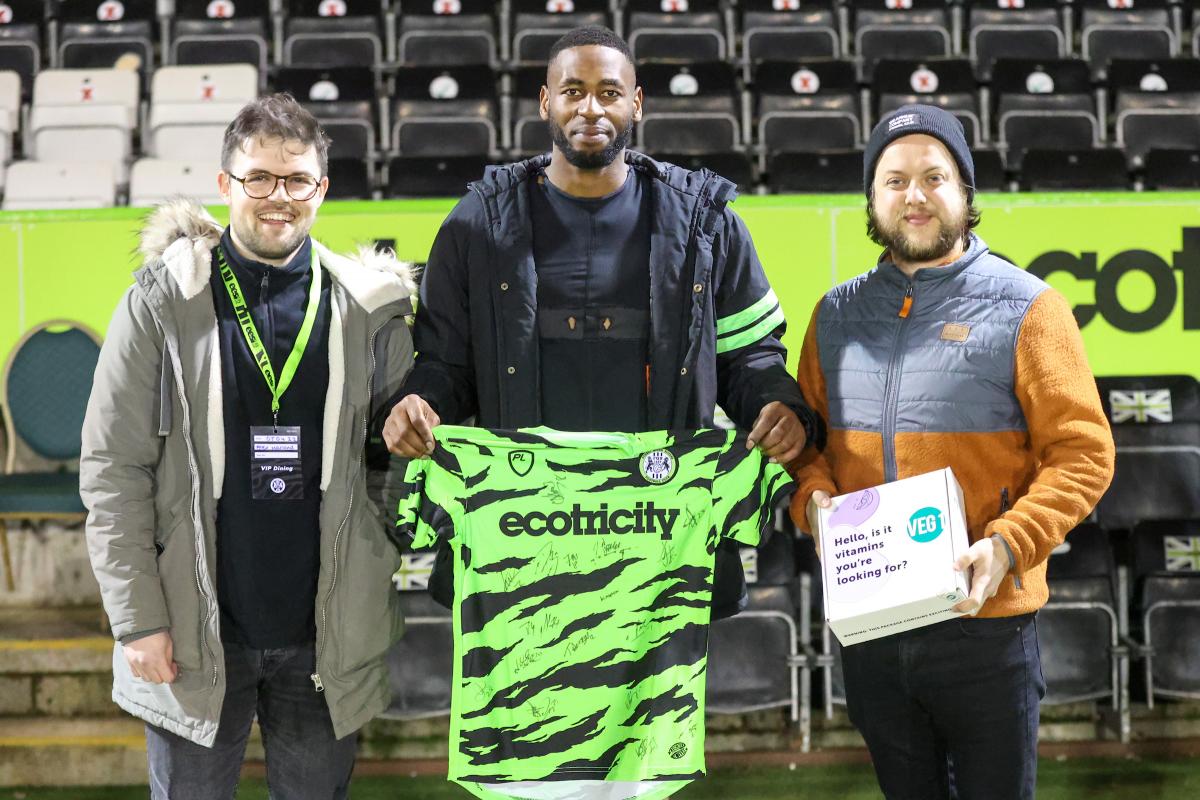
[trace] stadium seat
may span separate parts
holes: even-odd
[[[746,81],[749,81],[757,63],[767,61],[793,61],[834,58],[842,55],[833,0],[742,0],[738,5]]]
[[[512,154],[517,158],[550,151],[552,147],[552,141],[547,122],[540,118],[539,90],[546,80],[546,68],[544,64],[516,67],[512,73],[512,96],[510,105]]]
[[[1053,60],[1066,57],[1069,52],[1067,33],[1071,27],[1064,25],[1064,7],[1055,0],[968,0],[964,3],[965,25],[967,40],[966,52],[975,67],[978,79],[984,83],[990,82],[995,61],[1000,58],[1030,60]]]
[[[812,153],[779,152],[767,156],[768,183],[773,193],[852,193],[861,195],[863,184],[863,154],[861,150],[830,150]]]
[[[639,148],[649,153],[662,152],[695,154],[728,152],[739,148],[742,140],[739,119],[741,107],[734,70],[727,62],[717,62],[681,64],[647,63],[638,69],[638,81],[645,94],[642,120],[638,125],[637,140]]]
[[[438,605],[422,587],[399,592],[405,620],[405,634],[386,654],[392,700],[388,709],[379,716],[392,719],[416,719],[449,715],[451,705],[453,665],[453,621],[450,610]],[[414,558],[432,558],[432,554],[410,553],[404,556],[407,565]],[[407,569],[402,565],[401,574]]]
[[[985,138],[985,127],[982,122],[976,82],[971,66],[967,61],[958,59],[929,59],[914,61],[900,61],[885,59],[880,61],[872,82],[872,97],[875,103],[875,120],[879,119],[890,112],[906,104],[921,103],[941,107],[951,112],[963,125],[967,140],[972,149],[983,146]]]
[[[260,71],[261,85],[265,85],[272,32],[269,0],[175,0],[175,13],[169,24],[169,54],[168,63],[182,65],[225,63],[246,63],[255,65]]]
[[[1007,191],[1009,187],[1001,154],[997,150],[985,149],[976,149],[972,154],[975,170],[975,189],[980,192],[990,192]]]
[[[60,0],[56,19],[53,23],[57,38],[57,66],[65,68],[137,68],[145,85],[154,67],[154,47],[156,16],[156,0]]]
[[[80,323],[52,319],[29,330],[11,350],[5,368],[0,410],[7,433],[4,475],[0,475],[0,547],[8,592],[14,591],[14,579],[7,537],[7,526],[10,521],[58,519],[67,522],[82,522],[86,512],[79,494],[78,460],[81,448],[81,430],[100,348],[100,338]],[[16,471],[18,440],[24,450],[49,464],[36,471]]]
[[[858,55],[861,81],[868,83],[872,80],[876,62],[882,59],[920,59],[951,56],[954,51],[950,10],[945,0],[848,0],[844,10],[853,13],[853,30],[854,52]]]
[[[219,156],[216,152],[208,161],[181,161],[144,158],[135,162],[131,170],[129,196],[129,205],[135,207],[150,207],[164,202],[173,197],[182,196],[207,205],[219,205],[222,201],[218,188]]]
[[[726,24],[719,0],[624,0],[623,5],[627,29],[627,41],[637,61],[708,62],[725,60],[730,50]]]
[[[1121,639],[1120,617],[1126,600],[1119,596],[1117,569],[1107,532],[1097,526],[1084,524],[1073,530],[1062,545],[1051,554],[1047,568],[1049,601],[1038,613],[1037,622],[1042,671],[1048,689],[1042,702],[1050,705],[1109,699],[1111,707],[1121,714],[1121,730],[1127,731],[1128,651]]]
[[[1141,620],[1147,703],[1152,708],[1156,697],[1200,699],[1200,519],[1186,521],[1157,521],[1140,524],[1133,530],[1133,577]]]
[[[127,161],[132,151],[132,133],[137,124],[140,91],[137,73],[129,70],[107,69],[65,69],[41,71],[35,80],[34,96],[25,143],[27,157],[43,161],[110,161],[120,184],[127,180]]]
[[[22,98],[27,99],[31,96],[34,78],[41,66],[43,33],[47,6],[42,0],[5,0],[0,9],[0,70],[13,70],[20,76]]]
[[[1045,150],[1081,150],[1100,145],[1102,136],[1087,65],[1083,61],[1069,60],[1037,62],[1000,60],[994,66],[992,88],[997,148],[1005,151],[1009,170],[1019,170],[1024,151],[1033,147]]]
[[[495,123],[498,105],[495,76],[489,68],[480,66],[448,68],[424,67],[404,67],[397,69],[392,114],[391,150],[399,156],[432,156],[489,155],[497,150],[497,133]]]
[[[1189,190],[1200,189],[1200,149],[1173,150],[1151,149],[1144,157],[1144,167],[1143,178],[1145,188],[1153,190]]]
[[[763,167],[770,155],[787,152],[810,152],[856,148],[861,142],[860,106],[854,67],[849,61],[821,59],[803,62],[763,62],[756,66],[754,76],[754,117]]]
[[[19,161],[9,165],[6,177],[3,210],[71,209],[112,207],[116,202],[117,179],[116,168],[112,162],[63,162]]]
[[[495,65],[497,61],[496,22],[491,13],[497,4],[484,0],[427,0],[421,3],[403,3],[397,25],[397,59],[400,64],[412,66],[434,66]]]
[[[1091,65],[1093,80],[1102,81],[1106,78],[1108,65],[1112,59],[1168,59],[1179,52],[1178,38],[1171,17],[1168,0],[1090,0],[1075,0],[1073,6],[1079,10],[1080,54]]]
[[[585,26],[599,26],[612,27],[612,22],[609,3],[605,0],[514,0],[511,4],[513,13],[511,55],[513,61],[519,63],[538,63],[544,65],[554,42],[570,29]]]
[[[1141,166],[1147,152],[1153,149],[1200,149],[1200,61],[1193,59],[1173,59],[1161,61],[1113,60],[1108,71],[1110,95],[1115,97],[1115,144],[1124,151],[1131,166]]]
[[[290,92],[302,105],[314,115],[332,141],[329,150],[331,182],[329,198],[369,196],[369,188],[374,182],[374,160],[378,157],[376,113],[379,98],[385,95],[372,69],[351,67],[322,69],[316,68],[282,67],[277,71],[274,81],[274,90]],[[338,180],[332,180],[334,161],[339,165]]]
[[[293,66],[328,67],[372,67],[385,61],[385,26],[380,0],[287,0],[288,14],[283,24],[282,64]]]
[[[1129,189],[1131,183],[1126,164],[1125,156],[1120,150],[1109,148],[1079,150],[1052,150],[1030,149],[1026,151],[1022,162],[1020,182],[1023,190],[1047,192],[1058,191],[1116,191]]]
[[[1200,518],[1200,386],[1194,377],[1184,375],[1106,377],[1097,379],[1100,398],[1111,424],[1116,448],[1116,468],[1111,486],[1098,503],[1095,514],[1097,522],[1108,530],[1129,529],[1141,521]]]
[[[482,177],[488,161],[484,155],[469,156],[423,157],[394,157],[388,161],[387,196],[393,198],[418,197],[461,197],[467,190],[467,184]]]
[[[788,707],[794,724],[801,722],[800,671],[802,666],[797,647],[796,603],[793,593],[796,566],[791,531],[771,531],[760,547],[750,550],[758,567],[753,571],[746,570],[749,596],[747,608],[735,616],[713,622],[710,627],[705,711],[720,714],[738,714],[771,708]]]
[[[143,148],[146,154],[157,158],[186,160],[193,159],[196,153],[219,153],[225,129],[244,104],[257,98],[259,76],[256,68],[247,64],[215,64],[194,66],[164,66],[155,71],[152,82],[148,128],[143,134]]]

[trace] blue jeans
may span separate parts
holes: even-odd
[[[207,748],[150,724],[146,728],[152,800],[224,800],[234,797],[252,721],[257,714],[264,745],[269,796],[273,800],[326,800],[346,798],[355,759],[357,733],[335,740],[325,697],[316,692],[310,678],[314,662],[313,644],[259,651],[227,642],[224,646],[227,685],[215,746]]]
[[[866,740],[883,794],[890,800],[1031,800],[1035,793],[1040,699],[1045,695],[1034,614],[990,619],[960,618],[841,649],[849,717]]]

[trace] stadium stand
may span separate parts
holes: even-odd
[[[145,154],[158,158],[187,160],[194,159],[197,153],[219,154],[225,128],[245,103],[258,96],[258,73],[253,66],[246,64],[216,64],[193,66],[165,66],[155,71],[152,84],[148,122],[142,136]]]
[[[271,20],[269,0],[175,0],[174,14],[167,20],[165,50],[168,54],[167,63],[182,65],[225,63],[248,63],[258,67],[262,87],[266,84],[273,25]]]
[[[1156,697],[1200,699],[1200,517],[1188,520],[1155,521],[1139,524],[1133,532],[1133,574],[1141,620],[1144,669],[1147,705],[1152,708]]]
[[[86,512],[79,494],[79,474],[67,468],[80,457],[82,424],[100,347],[100,338],[81,324],[63,320],[52,320],[32,327],[11,350],[2,376],[0,402],[7,438],[4,474],[0,476],[0,547],[8,592],[14,591],[14,578],[6,529],[10,522],[56,520],[71,523],[82,522]],[[17,472],[16,467],[19,447],[48,462],[52,468]]]
[[[505,106],[508,120],[504,130],[510,131],[512,157],[519,158],[542,152],[549,152],[552,146],[551,137],[547,123],[541,119],[539,111],[539,92],[546,79],[546,67],[541,64],[519,66],[513,70],[511,84],[512,88]]]
[[[53,69],[40,72],[35,80],[34,94],[25,141],[26,155],[41,161],[103,161],[111,163],[119,183],[127,183],[127,161],[132,151],[132,135],[137,125],[140,96],[139,81],[135,71],[116,69]],[[88,142],[86,147],[79,146],[82,141]]]
[[[386,658],[392,695],[391,705],[381,717],[395,719],[415,719],[449,715],[453,676],[453,631],[451,611],[434,602],[424,589],[424,585],[410,586],[408,590],[401,589],[401,602],[405,618],[405,635],[389,650]],[[406,554],[400,575],[411,569],[415,559],[433,559],[433,554],[419,553]]]
[[[391,58],[385,51],[386,29],[382,3],[378,0],[288,0],[288,13],[283,23],[282,63],[293,66],[332,67],[354,66],[370,67],[383,62],[385,57]]]
[[[938,106],[951,112],[963,125],[967,140],[973,149],[983,146],[986,136],[986,125],[982,122],[983,112],[979,103],[978,88],[970,63],[964,60],[947,58],[906,61],[886,59],[879,62],[872,81],[872,95],[875,104],[873,118],[870,124],[902,105],[920,103]]]
[[[725,60],[731,51],[729,44],[730,40],[729,20],[719,0],[625,0],[621,7],[626,19],[626,38],[637,61],[708,62]]]
[[[1025,152],[1022,170],[1022,188],[1029,191],[1114,191],[1126,189],[1130,182],[1124,156],[1119,150],[1108,148],[1077,150],[1054,150],[1030,149]]]
[[[860,147],[862,140],[862,127],[854,68],[851,62],[829,59],[800,62],[762,62],[754,68],[754,120],[746,120],[746,130],[755,130],[763,170],[769,157],[779,153],[814,152]]]
[[[863,155],[861,150],[827,150],[813,153],[780,152],[768,155],[766,170],[770,176],[771,184],[777,192],[808,193],[861,193],[863,185]]]
[[[741,104],[733,67],[725,61],[681,64],[647,63],[638,70],[638,80],[646,96],[637,135],[638,146],[649,153],[685,153],[690,154],[727,153],[737,150],[742,142],[740,122]]]
[[[467,155],[469,156],[417,157],[396,156],[389,159],[387,170],[386,196],[394,198],[413,197],[458,197],[466,192],[468,183],[479,178],[489,162],[487,157],[482,155]]]
[[[498,149],[496,122],[499,105],[495,74],[484,65],[449,68],[427,67],[402,67],[397,69],[393,97],[390,149],[400,156],[435,156],[490,155]]]
[[[518,64],[533,62],[545,64],[552,44],[567,31],[576,27],[595,25],[613,27],[613,17],[609,3],[604,0],[514,0],[511,4],[513,13],[512,24],[511,59]]]
[[[1136,59],[1164,59],[1174,57],[1179,51],[1177,31],[1173,27],[1168,0],[1139,0],[1135,2],[1115,2],[1111,0],[1077,0],[1073,7],[1079,11],[1080,54],[1091,66],[1094,80],[1101,81],[1105,79],[1109,63],[1113,58]]]
[[[494,66],[498,63],[497,24],[491,13],[497,4],[483,0],[435,0],[427,3],[403,3],[397,25],[398,39],[395,49],[398,63],[413,66],[449,66],[482,65]]]
[[[0,11],[0,70],[11,70],[16,72],[20,78],[23,98],[28,99],[32,93],[33,79],[41,67],[43,55],[42,44],[46,22],[46,4],[37,0],[5,0]]]

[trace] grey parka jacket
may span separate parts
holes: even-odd
[[[159,208],[151,215],[140,239],[144,263],[116,310],[101,352],[83,429],[79,484],[88,513],[85,538],[115,638],[113,700],[130,714],[198,743],[213,745],[226,687],[215,582],[216,546],[215,514],[225,468],[221,373],[216,317],[210,288],[211,254],[222,229],[201,207],[182,200]],[[321,480],[321,561],[316,602],[317,639],[314,690],[324,691],[336,736],[348,735],[385,708],[389,700],[384,652],[403,632],[403,620],[390,578],[399,560],[382,529],[384,515],[368,495],[364,450],[371,409],[393,395],[413,363],[412,345],[407,325],[415,285],[410,269],[389,255],[363,251],[354,259],[336,255],[314,242],[320,261],[332,278],[332,316],[329,337],[330,380],[325,402]],[[156,685],[132,677],[119,642],[124,635],[168,627],[180,672],[175,683]]]

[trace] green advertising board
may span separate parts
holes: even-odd
[[[978,232],[997,253],[1045,278],[1073,303],[1097,375],[1185,373],[1200,376],[1200,194],[984,194],[977,199],[984,216]],[[34,325],[51,319],[76,319],[103,333],[114,307],[138,263],[135,249],[144,209],[0,213],[0,353],[7,354],[20,335]],[[789,319],[789,363],[793,367],[814,303],[832,286],[871,268],[879,251],[865,236],[864,199],[860,196],[749,196],[738,199],[734,207],[747,223],[771,281]],[[401,259],[424,262],[440,223],[453,205],[451,200],[422,201],[330,202],[323,205],[314,234],[337,251],[359,243],[381,241],[394,246]],[[225,220],[223,207],[211,209],[219,221]]]

